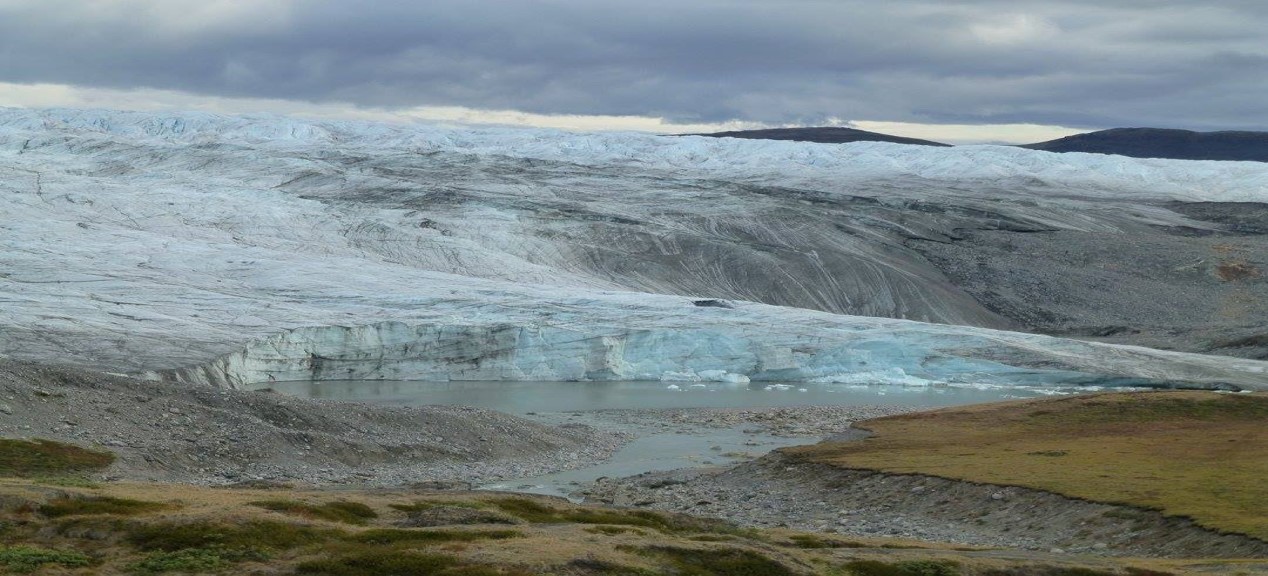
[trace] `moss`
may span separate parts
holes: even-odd
[[[0,566],[4,566],[8,571],[21,573],[32,572],[46,565],[58,565],[71,568],[88,566],[92,564],[91,559],[85,555],[76,551],[56,550],[27,546],[13,546],[11,547],[0,547]]]
[[[46,440],[0,439],[0,477],[33,477],[65,475],[90,472],[102,469],[113,463],[115,456],[108,452],[91,450],[68,444]]]
[[[321,504],[313,504],[292,500],[275,500],[253,501],[248,504],[273,511],[310,518],[356,525],[365,525],[367,521],[378,517],[377,513],[367,505],[360,503],[344,501],[338,501]]]
[[[522,533],[512,530],[484,530],[478,531],[456,530],[414,530],[392,529],[374,529],[350,535],[347,539],[354,542],[384,545],[405,542],[422,543],[467,542],[482,540],[500,540],[521,537]]]
[[[186,549],[205,548],[285,550],[330,540],[343,535],[340,531],[269,521],[254,521],[237,524],[198,521],[185,523],[160,523],[145,525],[132,525],[126,528],[126,540],[140,549],[150,551],[176,551]]]
[[[164,504],[155,502],[100,496],[102,497],[81,497],[59,498],[52,500],[38,508],[39,513],[51,518],[75,515],[109,515],[130,516],[169,508]]]

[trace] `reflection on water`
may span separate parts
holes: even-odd
[[[749,384],[665,382],[429,382],[407,381],[274,382],[271,388],[281,393],[305,397],[399,405],[447,404],[476,406],[511,413],[577,411],[613,409],[712,408],[740,408],[820,405],[887,405],[948,406],[997,401],[1002,399],[1037,396],[1039,392],[1032,389],[988,389],[937,387],[905,387],[890,385],[863,386],[859,385],[757,382]]]

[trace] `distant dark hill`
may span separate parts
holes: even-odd
[[[846,143],[864,141],[871,141],[932,146],[950,146],[942,143],[918,139],[893,136],[884,134],[842,127],[810,127],[806,128],[787,128],[733,131],[703,134],[690,134],[698,136],[743,138],[750,139],[785,140],[824,143]]]
[[[1204,160],[1235,160],[1268,162],[1268,132],[1235,131],[1203,132],[1169,129],[1139,128],[1119,128],[1071,136],[1051,141],[1021,146],[1029,149],[1056,152],[1080,152],[1112,154],[1141,158],[1158,158]]]

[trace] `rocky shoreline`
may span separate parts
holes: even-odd
[[[261,480],[309,485],[398,486],[421,483],[476,482],[513,478],[584,466],[606,458],[628,440],[628,435],[577,424],[550,426],[489,410],[453,406],[387,407],[294,398],[267,392],[248,392],[140,380],[69,368],[0,360],[0,436],[10,438],[40,438],[109,449],[118,459],[105,473],[107,479],[190,483],[212,485]]]
[[[1103,556],[1187,557],[1268,557],[1268,543],[1242,535],[1216,533],[1182,518],[1167,517],[1155,511],[1079,500],[1037,490],[958,481],[922,475],[890,474],[801,462],[777,451],[756,460],[730,467],[651,473],[625,478],[602,479],[584,494],[589,502],[724,518],[752,528],[779,527],[863,537],[888,537],[996,548],[1008,548]]]

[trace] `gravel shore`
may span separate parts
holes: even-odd
[[[551,426],[488,410],[453,406],[391,407],[301,399],[267,392],[247,392],[147,381],[87,371],[0,359],[0,436],[11,438],[42,438],[104,448],[116,454],[118,459],[105,473],[108,479],[216,484],[261,480],[317,485],[397,486],[433,482],[466,484],[521,477],[584,466],[604,459],[627,441],[629,436],[575,423]]]
[[[1241,535],[1216,533],[1182,518],[1165,517],[1156,511],[1079,500],[1037,490],[958,481],[927,476],[888,474],[800,462],[776,451],[752,462],[711,469],[688,469],[601,480],[583,493],[589,502],[661,510],[726,519],[749,527],[778,527],[868,537],[890,537],[988,547],[1113,556],[1192,557],[1268,557],[1268,543]]]

